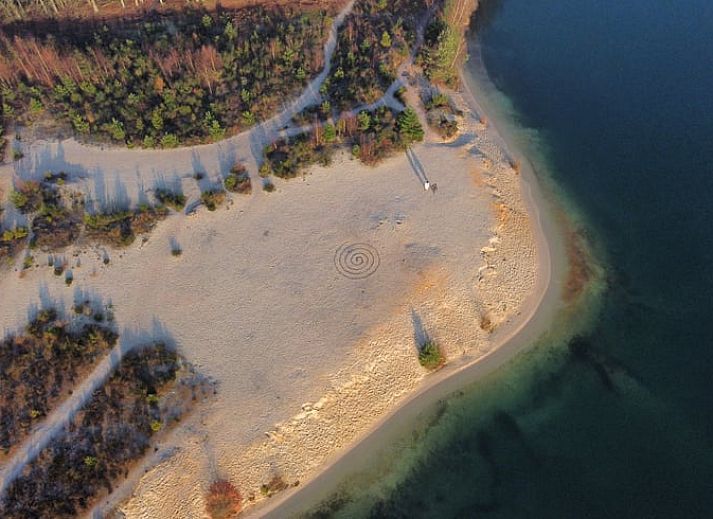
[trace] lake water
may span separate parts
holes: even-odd
[[[472,76],[482,84],[483,66],[495,89],[485,89],[486,103],[507,116],[532,156],[544,183],[556,186],[565,207],[577,208],[573,220],[584,227],[605,272],[606,289],[557,320],[550,336],[503,368],[425,414],[410,435],[384,447],[377,464],[343,481],[341,490],[321,510],[328,517],[646,517],[713,517],[713,192],[713,1],[701,0],[484,0],[470,38]]]

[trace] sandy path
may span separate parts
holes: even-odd
[[[171,150],[132,149],[81,144],[72,139],[60,142],[40,140],[33,141],[27,148],[22,147],[26,157],[14,163],[15,174],[22,179],[41,179],[45,171],[64,171],[71,175],[72,180],[85,184],[91,200],[105,206],[139,202],[148,190],[160,184],[180,183],[183,177],[192,175],[196,171],[213,173],[205,183],[217,182],[222,178],[219,174],[227,172],[237,159],[251,164],[252,177],[257,183],[257,164],[261,162],[264,146],[283,136],[298,133],[304,129],[295,128],[291,117],[305,108],[321,101],[319,89],[330,73],[332,57],[336,48],[339,29],[353,9],[356,0],[350,0],[335,17],[324,47],[324,67],[318,76],[311,80],[299,97],[286,104],[278,114],[248,130],[218,143]]]

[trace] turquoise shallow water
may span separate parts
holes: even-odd
[[[424,414],[408,436],[383,448],[370,469],[351,476],[321,512],[328,517],[713,517],[713,140],[713,3],[708,0],[486,0],[477,16],[470,52],[482,55],[482,62],[498,93],[490,93],[488,102],[508,107],[513,122],[537,136],[536,166],[567,195],[592,242],[601,248],[606,287],[597,300],[557,319],[551,335],[502,369]],[[581,323],[584,315],[596,317],[591,325]]]

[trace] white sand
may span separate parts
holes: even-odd
[[[442,144],[431,134],[413,150],[437,193],[427,192],[404,154],[371,169],[343,156],[328,168],[315,168],[306,178],[277,183],[277,193],[261,192],[255,158],[285,117],[219,144],[167,151],[105,149],[68,142],[35,142],[25,149],[26,159],[0,167],[0,186],[6,189],[11,177],[38,178],[48,169],[71,173],[71,186],[85,191],[91,204],[138,203],[156,184],[182,185],[193,206],[200,192],[191,175],[197,170],[207,173],[203,186],[217,181],[236,159],[247,162],[253,181],[254,195],[233,197],[229,205],[211,214],[200,206],[195,215],[173,214],[147,238],[122,251],[109,251],[110,265],[102,264],[103,249],[65,251],[76,280],[70,289],[46,267],[45,255],[35,254],[39,266],[21,276],[16,272],[0,274],[0,326],[8,331],[24,323],[29,307],[55,299],[68,308],[74,297],[88,291],[113,304],[123,341],[134,343],[156,331],[171,333],[181,353],[203,373],[219,381],[218,395],[170,434],[152,460],[156,465],[144,475],[136,474],[114,497],[130,496],[118,507],[128,517],[205,517],[203,497],[212,480],[227,478],[246,496],[261,500],[259,487],[277,474],[289,482],[310,480],[335,455],[353,443],[424,385],[427,374],[418,364],[415,337],[426,332],[440,343],[452,365],[471,363],[491,352],[531,316],[549,279],[549,258],[530,218],[521,191],[521,179],[511,167],[497,135],[470,114],[462,98],[457,101],[466,111],[463,134],[453,143]],[[345,244],[366,243],[379,253],[379,267],[369,278],[344,278],[335,267],[335,253]],[[479,327],[486,317],[497,329],[492,335]],[[169,253],[172,240],[184,250],[177,259]]]
[[[260,500],[259,486],[278,473],[290,482],[311,477],[329,455],[350,443],[418,386],[425,373],[416,360],[414,319],[445,348],[448,357],[479,358],[493,347],[490,336],[478,327],[484,315],[499,326],[515,318],[535,284],[537,261],[532,229],[520,195],[520,180],[478,122],[468,117],[466,132],[453,144],[426,143],[413,149],[438,193],[426,193],[405,156],[395,157],[372,169],[344,157],[328,168],[317,168],[303,180],[277,181],[278,192],[233,197],[232,205],[211,214],[201,207],[194,216],[174,215],[158,226],[144,245],[139,241],[123,253],[111,252],[112,262],[105,267],[98,252],[78,251],[81,266],[73,269],[75,283],[70,289],[44,265],[21,277],[14,273],[0,278],[0,324],[8,330],[24,322],[28,306],[38,303],[38,286],[43,299],[63,300],[68,308],[76,290],[91,289],[114,304],[119,327],[135,332],[160,322],[173,336],[181,352],[203,372],[220,382],[217,398],[169,440],[178,447],[176,454],[145,475],[122,510],[130,517],[202,517],[204,490],[215,477],[229,478],[246,496],[252,492]],[[190,175],[197,162],[213,177],[221,170],[221,146],[164,152],[88,149],[70,141],[61,146],[37,144],[27,156],[41,158],[33,171],[44,172],[42,154],[49,148],[55,161],[79,165],[91,174],[78,182],[95,200],[124,196],[135,201],[153,176],[179,180],[194,199],[199,194]],[[334,265],[334,253],[344,243],[368,243],[378,251],[381,265],[372,276],[358,281],[341,276]],[[169,241],[174,239],[184,248],[182,257],[171,257]],[[249,151],[237,148],[236,156],[250,160]],[[2,177],[12,174],[3,166]]]

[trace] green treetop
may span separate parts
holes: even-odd
[[[415,111],[409,107],[399,114],[397,121],[398,132],[404,145],[408,146],[415,142],[419,142],[423,140],[424,136],[423,128]]]

